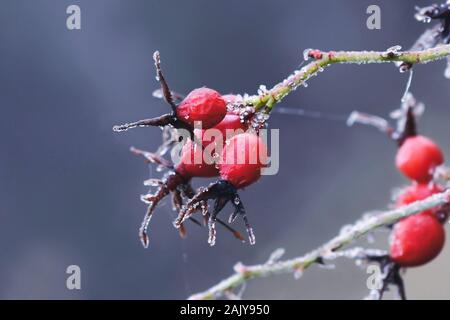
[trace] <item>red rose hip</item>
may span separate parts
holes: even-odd
[[[237,189],[245,187],[257,181],[261,175],[261,169],[267,164],[267,147],[262,139],[254,133],[245,133],[232,137],[228,142],[223,151],[220,166],[220,175],[222,179],[228,181]]]
[[[182,148],[180,161],[175,168],[176,172],[186,178],[197,177],[213,177],[218,176],[219,172],[212,160],[208,163],[205,158],[204,150],[201,146],[196,144],[189,140]]]
[[[394,227],[390,247],[390,256],[392,260],[402,267],[413,267],[422,265],[427,263],[434,259],[440,252],[444,246],[445,238],[445,232],[443,227],[436,218],[428,214],[421,213],[406,218],[398,222]]]
[[[444,160],[443,153],[437,144],[427,137],[418,135],[416,136],[412,136],[407,138],[400,147],[396,156],[396,166],[405,176],[420,183],[424,183],[429,182],[432,178],[434,169],[445,161]]]
[[[199,130],[200,129],[194,129],[195,136],[202,141],[202,144],[205,148],[213,142],[217,140],[218,136],[216,135],[220,135],[221,146],[216,145],[216,151],[220,151],[220,153],[226,141],[235,135],[245,133],[248,129],[248,123],[242,122],[240,116],[237,114],[232,112],[228,112],[221,122],[216,125],[212,128]],[[215,129],[219,131],[211,131]]]
[[[161,127],[170,126],[174,128],[188,130],[192,139],[194,138],[194,128],[195,122],[201,122],[202,128],[210,128],[221,122],[227,112],[227,103],[217,91],[205,87],[196,89],[190,92],[178,105],[177,102],[182,98],[177,94],[171,91],[166,81],[161,69],[159,52],[155,52],[153,57],[155,63],[157,79],[161,85],[161,95],[170,106],[172,110],[172,112],[153,118],[146,119],[114,126],[113,130],[117,132],[122,132],[133,128],[154,126]]]
[[[398,198],[396,204],[397,207],[410,204],[416,201],[423,200],[435,194],[442,192],[444,190],[438,185],[433,183],[423,184],[414,183],[403,191]],[[422,212],[422,213],[430,215],[438,219],[442,218],[438,216],[439,208],[432,208]]]
[[[176,115],[180,120],[189,124],[193,127],[195,122],[201,122],[202,128],[208,129],[213,127],[223,120],[227,112],[226,102],[217,91],[207,88],[198,88],[190,92],[176,108]]]
[[[241,216],[245,224],[250,244],[255,244],[255,237],[251,226],[247,218],[244,206],[237,192],[238,189],[243,188],[257,181],[261,175],[261,170],[267,163],[268,158],[266,145],[262,139],[254,133],[247,132],[233,136],[228,140],[223,150],[219,165],[220,176],[220,180],[210,184],[207,188],[201,188],[195,196],[188,202],[173,224],[178,227],[188,218],[192,215],[193,211],[198,207],[201,201],[207,201],[214,198],[214,207],[208,220],[209,234],[208,243],[214,246],[216,238],[216,232],[215,225],[218,213],[224,208],[227,203],[231,203],[234,208],[234,212],[230,215],[229,222],[233,222],[238,216]]]

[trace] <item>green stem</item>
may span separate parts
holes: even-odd
[[[264,264],[249,266],[245,266],[239,263],[235,266],[235,273],[204,292],[198,293],[189,297],[189,299],[200,300],[214,299],[221,296],[246,282],[251,279],[265,277],[270,275],[302,272],[320,259],[325,259],[346,245],[353,242],[374,229],[394,223],[402,218],[421,212],[425,210],[449,203],[450,199],[450,190],[447,191],[431,196],[427,199],[415,202],[409,205],[405,206],[360,220],[320,247],[302,256],[287,260],[275,262],[268,262]]]
[[[265,108],[265,112],[269,113],[275,105],[291,92],[306,82],[311,77],[317,74],[329,65],[345,63],[358,64],[378,63],[403,62],[413,65],[438,60],[450,56],[450,45],[442,45],[430,49],[419,51],[397,51],[394,47],[385,51],[335,51],[325,52],[311,49],[306,51],[305,54],[314,60],[299,70],[297,70],[282,82],[277,84],[271,89],[261,93],[255,96],[251,96],[246,99],[245,104],[253,106],[258,110]]]

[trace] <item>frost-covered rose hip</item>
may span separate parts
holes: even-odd
[[[241,134],[247,131],[249,126],[247,121],[242,121],[239,115],[233,112],[228,112],[222,121],[218,124],[212,128],[208,129],[195,129],[194,132],[198,140],[201,140],[204,147],[208,147],[209,154],[212,156],[213,152],[214,153],[220,156],[226,141],[233,137],[234,135]],[[210,143],[214,142],[214,144]]]
[[[148,246],[148,240],[147,230],[150,219],[158,203],[171,192],[173,195],[173,203],[174,209],[181,211],[183,198],[191,199],[195,193],[190,184],[191,179],[195,177],[212,177],[219,176],[219,159],[213,155],[219,149],[221,154],[226,140],[236,134],[243,134],[248,128],[248,122],[242,122],[239,115],[229,111],[224,118],[213,128],[207,129],[195,129],[194,133],[197,141],[202,141],[201,146],[191,141],[187,141],[182,148],[180,155],[180,161],[176,164],[172,164],[153,153],[148,152],[132,148],[133,153],[144,156],[150,162],[155,163],[170,170],[159,182],[157,191],[153,194],[146,195],[142,197],[143,201],[149,204],[148,210],[141,227],[139,234],[144,247]],[[214,128],[221,135],[221,144],[219,148],[213,134],[211,140],[205,140],[205,132]],[[242,236],[236,231],[220,220],[216,218],[217,221],[234,234],[236,238],[243,240]],[[209,215],[205,201],[198,201],[199,205],[197,209],[201,209],[206,217]],[[180,233],[184,235],[184,228],[182,223],[179,223]],[[188,100],[187,96],[184,100]]]
[[[194,122],[199,122],[203,128],[211,128],[218,124],[225,116],[227,111],[226,102],[217,91],[207,88],[200,88],[192,90],[178,105],[175,101],[179,96],[171,91],[163,75],[160,64],[160,57],[159,52],[155,52],[153,57],[155,62],[157,77],[161,85],[161,92],[166,101],[172,107],[172,112],[155,118],[146,119],[113,127],[113,131],[120,132],[133,128],[140,127],[156,126],[160,127],[169,126],[180,129],[184,129],[190,132],[192,140],[194,137]]]
[[[358,112],[353,112],[348,120],[349,126],[357,122],[374,126],[383,132],[387,133],[392,139],[396,141],[399,148],[397,152],[395,161],[397,169],[408,178],[422,184],[431,181],[436,168],[444,163],[444,158],[441,148],[432,140],[422,135],[418,135],[416,125],[416,112],[420,113],[423,109],[423,105],[415,100],[411,94],[408,94],[402,105],[401,109],[394,113],[398,119],[397,129],[392,128],[385,119],[375,116]]]
[[[397,206],[406,205],[411,203],[417,201],[425,199],[434,194],[439,193],[443,191],[442,187],[434,183],[423,184],[413,183],[408,187],[401,192],[397,199]]]
[[[157,184],[158,188],[154,194],[149,194],[142,197],[143,201],[149,204],[148,210],[139,233],[144,247],[148,246],[147,228],[154,210],[159,202],[170,193],[172,193],[174,209],[181,211],[183,198],[189,199],[196,195],[189,182],[195,177],[212,177],[219,176],[219,165],[220,155],[225,145],[226,140],[234,135],[244,133],[248,128],[248,122],[243,122],[237,113],[226,111],[226,104],[216,91],[205,88],[201,88],[193,91],[181,102],[177,110],[177,116],[181,118],[185,117],[197,121],[211,121],[210,117],[202,118],[210,111],[216,109],[221,113],[226,112],[225,116],[221,115],[216,117],[213,122],[220,121],[213,128],[192,130],[196,141],[201,141],[201,145],[191,141],[186,142],[182,148],[178,164],[172,164],[156,154],[132,148],[134,153],[145,157],[148,161],[167,168],[169,172]],[[207,205],[206,201],[198,201],[197,210],[202,209],[204,216],[208,218]],[[217,221],[234,234],[237,239],[243,239],[239,233],[220,220],[216,218]],[[180,233],[184,234],[184,226],[181,222],[176,226],[180,228]],[[207,138],[208,130],[215,129],[214,133]],[[220,140],[216,139],[216,135],[220,135]]]
[[[440,186],[434,183],[430,183],[424,184],[413,183],[413,184],[401,192],[397,199],[396,206],[398,207],[410,204],[416,201],[423,200],[433,195],[444,191]],[[446,216],[445,212],[441,211],[440,208],[434,208],[423,211],[422,213],[430,215],[436,218],[441,222],[445,221]]]
[[[194,126],[195,122],[201,122],[202,128],[208,129],[213,127],[223,120],[227,112],[226,102],[217,91],[205,87],[201,88],[195,89],[189,93],[177,107],[176,112],[178,119],[187,123],[192,126]]]
[[[228,112],[222,121],[213,128],[219,130],[222,134],[224,142],[229,139],[233,136],[244,132],[248,130],[249,126],[247,122],[243,122],[239,115],[233,112]]]
[[[396,166],[405,176],[420,183],[424,183],[428,182],[432,179],[435,168],[444,162],[443,154],[439,146],[429,138],[419,135],[407,137],[398,150],[396,157]]]
[[[170,193],[172,193],[173,206],[175,210],[181,211],[183,202],[183,199],[191,199],[196,194],[190,183],[191,179],[195,177],[214,177],[219,175],[219,171],[217,166],[214,162],[209,163],[205,161],[206,159],[201,146],[189,140],[185,144],[182,148],[179,162],[175,165],[155,154],[134,148],[130,151],[138,155],[144,156],[148,162],[155,163],[168,169],[170,169],[161,180],[153,180],[151,184],[158,188],[154,193],[145,195],[141,197],[142,201],[148,204],[148,208],[139,231],[139,236],[144,247],[148,247],[149,239],[147,231],[150,220],[155,209],[159,202]],[[233,233],[235,237],[243,241],[241,234],[222,221],[217,219],[220,224]],[[200,205],[197,209],[202,210],[205,218],[208,218],[207,203],[200,201]],[[184,226],[180,223],[179,227],[181,236],[185,236],[185,231]],[[188,218],[198,224],[200,223],[190,217]]]
[[[446,213],[442,212],[441,208],[432,208],[411,216],[401,220],[395,224],[391,235],[390,256],[392,260],[401,266],[406,267],[418,266],[427,263],[436,257],[442,249],[445,239],[445,231],[441,223],[445,221]],[[397,200],[396,207],[410,204],[416,201],[422,200],[441,192],[444,190],[440,186],[434,183],[421,184],[413,183],[400,194]]]
[[[445,239],[445,231],[441,224],[438,208],[432,208],[415,215],[405,218],[396,223],[394,226],[391,238],[390,253],[392,260],[402,266],[407,267],[418,266],[427,263],[436,257],[442,249]],[[433,183],[427,184],[420,184],[414,183],[402,192],[397,200],[397,206],[407,205],[416,201],[425,199],[432,195],[444,191],[441,187]]]
[[[394,262],[403,267],[413,267],[422,265],[427,263],[434,259],[440,252],[444,246],[445,238],[445,232],[443,227],[439,221],[434,217],[426,213],[420,213],[404,219],[395,224],[392,234],[390,248],[390,257]]]
[[[211,184],[206,188],[200,189],[198,193],[188,202],[173,224],[178,228],[184,220],[190,217],[202,201],[207,201],[210,199],[215,199],[214,208],[209,218],[208,224],[210,232],[208,241],[210,245],[215,245],[216,234],[215,225],[218,214],[225,206],[229,202],[234,206],[234,210],[229,219],[230,223],[234,221],[238,215],[241,215],[246,226],[250,244],[254,244],[255,240],[254,233],[247,219],[244,207],[240,198],[237,192],[238,189],[243,188],[255,182],[260,178],[262,168],[267,164],[267,147],[263,140],[255,133],[246,132],[246,133],[235,135],[227,142],[223,151],[219,165],[220,179],[216,182]]]
[[[225,180],[231,183],[235,188],[239,189],[247,186],[257,181],[261,175],[261,169],[267,164],[267,147],[263,140],[258,135],[251,133],[244,133],[233,137],[229,140],[224,149],[222,154],[221,161],[219,165],[221,179]]]
[[[202,147],[196,144],[191,141],[187,141],[183,148],[182,147],[180,162],[176,165],[175,170],[180,174],[185,177],[213,177],[218,176],[219,172],[215,164],[211,162],[210,163],[206,162],[205,154],[204,153]]]

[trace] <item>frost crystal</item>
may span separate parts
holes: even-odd
[[[344,225],[340,230],[339,234],[341,235],[345,234],[349,232],[353,229],[353,226],[351,225]]]
[[[258,95],[265,95],[268,91],[267,87],[264,85],[260,85],[258,89]]]
[[[157,89],[153,91],[152,96],[158,99],[162,99],[164,97],[163,94],[162,90],[161,89]]]
[[[356,111],[353,111],[350,115],[347,120],[347,124],[348,126],[352,126],[356,123],[364,124],[373,126],[383,132],[385,132],[389,129],[389,125],[387,121],[384,119],[380,117],[360,112]]]
[[[158,179],[149,179],[147,180],[146,180],[142,183],[146,186],[155,187],[162,185],[162,181]]]
[[[387,49],[385,53],[382,54],[383,57],[388,58],[397,57],[401,55],[399,51],[403,48],[402,47],[398,45],[391,47]]]
[[[261,112],[256,112],[252,118],[251,123],[252,128],[256,130],[258,130],[265,127],[266,125],[266,123],[269,118],[269,114],[268,114]]]
[[[272,253],[269,258],[267,262],[267,264],[272,264],[276,262],[281,259],[281,258],[285,253],[285,249],[283,248],[279,248],[272,252]]]
[[[304,61],[308,61],[309,59],[309,54],[312,49],[310,48],[306,49],[303,51],[303,57]]]

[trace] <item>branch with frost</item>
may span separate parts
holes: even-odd
[[[425,63],[445,58],[450,56],[450,44],[447,44],[424,50],[414,51],[400,51],[401,47],[397,46],[390,48],[385,51],[331,51],[327,52],[313,49],[309,49],[305,50],[304,55],[305,59],[313,59],[313,61],[293,73],[283,81],[275,85],[272,89],[268,90],[261,86],[257,96],[249,96],[244,99],[244,105],[253,106],[257,111],[265,108],[265,112],[269,113],[275,105],[291,92],[302,85],[306,86],[306,82],[313,76],[324,70],[325,67],[335,64],[349,63],[354,64],[387,63],[391,62],[404,63],[411,65]]]
[[[423,211],[428,209],[450,203],[450,189],[444,192],[431,196],[427,199],[415,202],[409,205],[398,208],[361,219],[351,226],[347,227],[338,235],[320,247],[302,256],[287,260],[279,260],[281,251],[276,251],[266,263],[258,265],[246,266],[241,263],[237,263],[234,268],[235,273],[204,292],[191,295],[188,299],[197,300],[202,300],[213,299],[225,296],[241,285],[245,284],[248,280],[279,274],[293,273],[299,276],[302,272],[315,263],[321,263],[326,260],[330,260],[342,255],[343,251],[339,252],[342,247],[353,242],[361,237],[374,230],[381,227],[390,225],[403,218]]]

